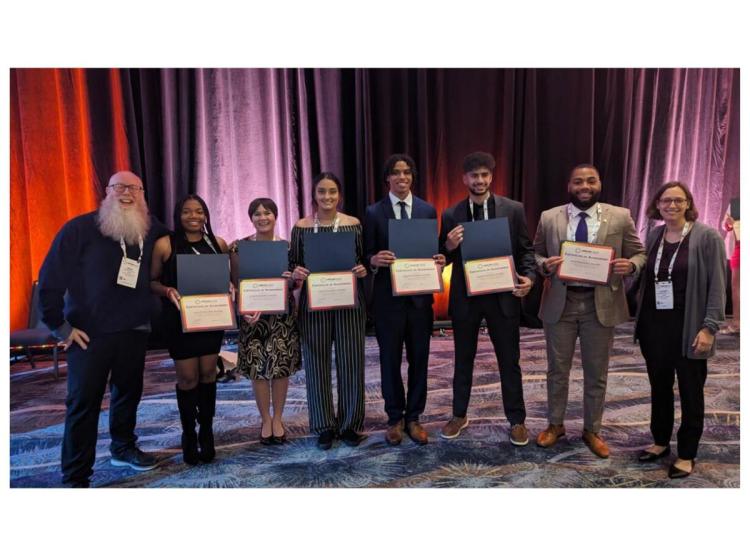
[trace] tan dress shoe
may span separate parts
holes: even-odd
[[[386,442],[390,445],[397,445],[402,442],[404,426],[404,422],[405,421],[401,420],[393,425],[389,426],[385,434],[385,438]]]
[[[582,438],[584,442],[594,454],[601,458],[608,458],[610,454],[609,448],[604,440],[597,434],[588,431],[584,431]]]
[[[543,431],[538,434],[536,441],[537,445],[545,448],[553,446],[557,441],[560,438],[565,435],[565,429],[563,425],[557,425],[549,424],[549,426]]]
[[[459,435],[462,430],[468,426],[468,417],[456,417],[454,416],[445,424],[441,430],[441,437],[447,439],[451,439],[455,438]]]
[[[415,443],[423,445],[428,443],[428,433],[418,422],[414,421],[407,424],[407,434]]]

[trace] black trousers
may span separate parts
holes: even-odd
[[[519,363],[520,354],[519,341],[520,316],[506,317],[500,313],[495,296],[481,296],[467,299],[470,309],[466,318],[452,318],[455,358],[455,366],[453,384],[453,415],[459,417],[465,417],[469,402],[472,385],[474,361],[476,356],[478,335],[482,318],[486,320],[488,329],[500,370],[502,399],[505,414],[511,425],[524,423],[526,415],[523,395],[521,369]]]
[[[642,324],[639,328],[639,339],[642,353],[645,359],[651,388],[651,430],[655,444],[663,446],[669,445],[674,427],[674,380],[677,375],[682,417],[677,436],[678,457],[691,460],[696,457],[699,441],[702,435],[704,418],[704,387],[707,375],[707,361],[703,359],[698,360],[685,358],[681,352],[682,322],[681,318],[669,323],[641,318]]]
[[[72,345],[67,354],[68,371],[67,380],[66,415],[61,460],[63,483],[87,483],[92,474],[95,461],[99,415],[102,401],[108,381],[111,395],[109,414],[110,450],[113,455],[117,455],[126,449],[135,445],[136,440],[135,429],[137,408],[142,395],[147,333],[138,331],[124,331],[91,339],[85,351],[76,344]]]
[[[390,311],[381,310],[375,314],[376,335],[379,347],[382,392],[389,426],[395,424],[404,418],[406,422],[418,421],[425,408],[427,395],[427,380],[429,351],[433,320],[432,306],[415,307],[409,300],[405,300],[398,309]],[[405,344],[408,364],[407,388],[405,393],[401,372],[402,350]]]

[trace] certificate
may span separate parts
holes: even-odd
[[[430,259],[397,259],[390,266],[392,290],[394,296],[425,294],[429,294],[443,291],[442,278],[438,266],[434,260]]]
[[[733,231],[735,235],[735,239],[739,242],[741,237],[740,234],[740,220],[735,220],[733,224]]]
[[[516,288],[516,273],[512,256],[498,257],[472,260],[464,262],[464,269],[468,296],[510,291]]]
[[[558,277],[563,280],[589,283],[600,285],[607,284],[611,270],[611,265],[615,252],[612,246],[566,241],[562,243],[560,256],[564,258],[558,269]]]
[[[183,333],[222,330],[228,330],[236,328],[234,308],[229,294],[207,294],[205,295],[188,295],[180,297],[180,310]]]
[[[256,279],[245,279],[240,281],[239,286],[239,313],[244,315],[249,313],[258,312],[265,314],[280,314],[287,313],[288,309],[287,303],[288,297],[288,281],[284,278],[260,278]]]
[[[341,272],[328,272],[312,273],[306,278],[309,310],[314,311],[333,309],[351,308],[356,306],[356,278],[350,270]]]

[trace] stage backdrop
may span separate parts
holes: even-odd
[[[129,167],[143,178],[150,209],[170,227],[173,204],[185,193],[195,192],[207,199],[215,231],[229,241],[252,232],[246,210],[251,199],[260,196],[274,197],[280,208],[279,231],[286,236],[297,217],[310,212],[311,178],[320,171],[333,171],[344,179],[344,210],[362,218],[366,206],[385,194],[381,165],[389,153],[408,152],[416,159],[419,177],[413,191],[442,210],[467,195],[461,180],[462,157],[473,150],[489,150],[497,159],[494,190],[524,203],[531,236],[541,211],[566,201],[566,181],[571,166],[591,161],[602,171],[602,200],[630,208],[644,237],[648,227],[644,209],[653,191],[665,181],[679,179],[692,186],[701,220],[717,227],[730,198],[739,195],[739,69],[34,69],[12,69],[11,74],[11,256],[10,329],[26,326],[30,288],[54,235],[67,219],[95,208],[111,173]],[[447,302],[443,295],[436,307],[437,318],[445,318]]]

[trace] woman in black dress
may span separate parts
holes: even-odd
[[[183,333],[179,310],[180,295],[177,289],[176,254],[196,255],[226,253],[228,249],[224,240],[214,235],[211,228],[209,211],[204,201],[197,195],[189,194],[177,203],[174,210],[174,232],[159,239],[154,246],[151,271],[151,290],[163,298],[163,319],[165,334],[170,355],[174,360],[177,378],[176,393],[181,422],[183,430],[181,442],[184,462],[193,465],[199,461],[210,462],[215,456],[212,425],[216,398],[216,364],[223,337],[223,331]],[[197,436],[195,430],[196,420],[200,426]]]
[[[263,315],[259,312],[242,316],[238,341],[238,371],[251,380],[257,406],[262,419],[260,441],[264,445],[285,443],[286,437],[282,417],[288,389],[289,377],[299,370],[301,362],[299,338],[296,321],[294,298],[290,287],[288,313]],[[279,210],[274,201],[267,198],[258,198],[249,203],[248,214],[257,233],[243,239],[250,241],[284,241],[274,232]],[[234,241],[230,249],[232,256],[232,278],[237,288],[239,271],[238,242]],[[291,273],[287,271],[281,275],[291,281]]]
[[[715,336],[724,317],[725,293],[725,258],[723,241],[716,230],[698,221],[692,195],[687,186],[679,182],[668,182],[657,191],[648,208],[648,217],[665,222],[650,232],[646,243],[648,258],[639,289],[636,332],[646,364],[651,390],[651,431],[654,443],[639,454],[639,462],[652,462],[669,455],[674,419],[674,380],[677,375],[682,413],[677,438],[677,458],[669,469],[668,476],[673,479],[685,477],[693,472],[699,441],[703,431],[704,409],[704,386],[707,376],[707,361],[715,352]]]

